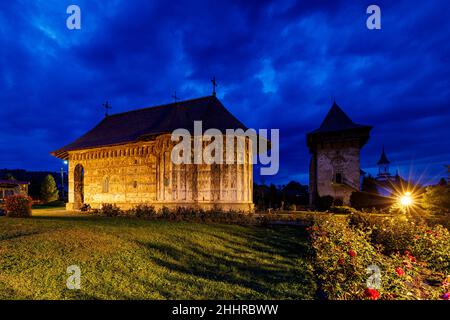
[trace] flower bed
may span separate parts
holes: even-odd
[[[321,289],[325,297],[329,299],[431,299],[448,298],[448,275],[442,271],[448,272],[448,269],[444,270],[448,256],[448,250],[444,245],[443,237],[448,236],[448,230],[438,227],[431,229],[431,233],[427,232],[427,226],[422,225],[416,230],[424,230],[420,238],[407,244],[406,237],[400,236],[396,241],[395,228],[387,229],[380,228],[384,233],[377,233],[378,227],[373,222],[355,223],[350,224],[348,217],[328,215],[317,219],[314,225],[310,229],[312,244],[315,254],[315,268],[318,273]],[[404,247],[411,250],[396,250]],[[391,247],[387,250],[385,244]]]

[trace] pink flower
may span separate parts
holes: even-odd
[[[441,299],[448,300],[450,299],[450,292],[448,292],[444,293],[441,297]]]

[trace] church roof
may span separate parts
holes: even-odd
[[[386,157],[384,146],[382,147],[382,151],[379,161],[378,160],[377,165],[381,165],[388,164],[391,162],[387,159],[387,155]]]
[[[4,179],[0,179],[0,185],[10,185],[14,186],[19,185],[26,185],[30,184],[29,182],[14,180]]]
[[[215,96],[208,96],[195,99],[176,102],[168,104],[141,109],[134,110],[105,117],[100,123],[91,130],[73,142],[53,152],[52,155],[61,158],[67,158],[67,152],[77,150],[135,142],[143,139],[146,137],[169,133],[179,128],[183,128],[193,132],[194,125],[194,121],[202,121],[202,129],[204,131],[210,128],[216,128],[223,132],[227,129],[247,129],[240,121],[231,114]]]
[[[367,127],[367,126],[354,123],[342,109],[334,102],[319,128],[310,133],[313,133],[335,132],[339,131],[355,129]]]

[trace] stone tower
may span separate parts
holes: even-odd
[[[310,202],[313,206],[319,197],[328,195],[334,197],[336,205],[348,205],[350,201],[350,196],[352,192],[360,190],[360,150],[367,143],[372,127],[354,123],[334,101],[334,103],[319,128],[307,134],[307,145],[312,155],[310,163]]]

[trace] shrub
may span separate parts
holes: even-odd
[[[422,196],[422,205],[425,209],[430,211],[434,213],[445,213],[448,215],[450,212],[450,185],[438,185],[436,186],[431,186],[427,187],[425,192]]]
[[[436,299],[443,293],[441,288],[430,286],[428,282],[430,278],[436,278],[439,284],[443,281],[442,275],[435,275],[416,260],[409,251],[403,254],[384,255],[381,246],[374,246],[370,241],[370,228],[364,230],[357,227],[351,227],[346,217],[328,215],[322,218],[316,219],[316,223],[310,228],[313,247],[315,251],[315,266],[320,282],[321,288],[328,299]],[[366,272],[369,266],[375,266],[379,269],[381,276],[380,288],[369,288],[367,282],[370,275]]]
[[[321,211],[325,211],[330,209],[333,203],[334,199],[332,196],[326,195],[327,196],[318,197],[317,201],[316,199],[316,204],[317,210]]]
[[[332,206],[328,211],[332,213],[339,214],[352,214],[358,212],[358,211],[350,207],[346,206]]]
[[[374,243],[383,245],[386,253],[401,252],[406,251],[411,244],[416,233],[417,225],[413,220],[404,215],[396,215],[398,216],[385,217],[371,220],[370,224],[372,229],[372,240]]]
[[[365,192],[353,192],[350,197],[350,203],[353,208],[360,210],[366,208],[379,208],[379,209],[387,207],[392,204],[392,200],[388,198],[378,195]]]
[[[430,269],[448,274],[450,269],[450,253],[449,244],[450,234],[449,230],[440,225],[437,225],[431,228],[424,225],[419,226],[411,244],[408,248],[411,253],[418,259],[427,263]]]
[[[32,213],[31,206],[32,208],[32,200],[30,197],[22,195],[13,195],[6,198],[5,201],[4,208],[6,212],[6,216],[11,217],[31,217]]]
[[[123,211],[118,207],[114,204],[102,204],[102,206],[99,213],[102,215],[109,217],[115,217],[123,214]]]
[[[130,213],[136,217],[141,218],[152,218],[156,217],[157,213],[157,212],[153,206],[145,204],[141,204],[139,205],[138,205],[131,210],[130,209]]]
[[[286,208],[288,211],[295,211],[297,210],[297,206],[294,204],[289,204],[291,205],[287,205]]]
[[[432,227],[428,226],[423,220],[401,215],[403,216],[399,216],[387,217],[379,219],[367,219],[364,225],[370,227],[372,231],[371,238],[373,243],[378,244],[383,246],[385,253],[406,252],[410,252],[416,259],[427,263],[429,269],[446,273],[450,270],[450,252],[448,242],[450,238],[450,231],[441,225],[436,225]]]
[[[321,288],[328,299],[364,299],[365,293],[367,276],[366,269],[371,264],[381,265],[382,257],[374,248],[370,243],[366,234],[361,231],[354,231],[349,227],[347,219],[343,217],[334,217],[330,215],[316,220],[317,221],[311,229],[312,246],[315,251],[315,266],[320,282]]]

